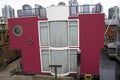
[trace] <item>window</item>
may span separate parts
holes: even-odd
[[[78,46],[78,25],[77,21],[69,21],[69,46]]]
[[[50,65],[49,60],[49,50],[47,49],[43,49],[41,50],[42,58],[42,66],[43,64],[42,68],[43,66],[43,71],[50,71],[49,66]]]
[[[48,38],[48,29],[47,22],[40,22],[40,40],[41,46],[48,46],[49,45]]]
[[[67,47],[68,45],[68,32],[67,21],[60,21],[56,22],[50,22],[49,28],[50,28],[49,32],[50,34],[49,33],[50,37],[50,46],[53,47]]]
[[[69,59],[68,54],[68,50],[50,50],[51,55],[50,53],[51,63],[53,65],[62,65],[62,68],[57,71],[58,74],[60,74],[62,73],[60,72],[65,73],[69,72],[69,66],[68,68],[69,64]],[[54,68],[52,68],[52,72],[54,72]]]
[[[49,65],[62,65],[62,67],[57,69],[58,74],[66,74],[70,72],[76,72],[77,70],[77,52],[79,48],[78,43],[78,24],[77,20],[71,20],[69,21],[59,21],[39,22],[39,27],[40,45],[41,56],[42,62],[41,62],[42,67],[42,71],[44,72],[48,72],[55,73],[54,68],[50,68]],[[68,48],[71,47],[73,48]]]
[[[14,35],[19,36],[21,36],[23,32],[22,27],[17,25],[13,28],[13,31]]]
[[[62,73],[60,72],[65,73],[69,72],[69,70],[73,72],[76,72],[77,70],[77,53],[78,49],[71,49],[59,50],[43,49],[42,47],[41,51],[42,61],[42,68],[43,66],[42,70],[45,71],[50,71],[49,65],[62,65],[62,68],[58,70],[58,73]],[[51,68],[51,70],[54,74],[54,68]]]
[[[79,50],[75,49],[70,49],[70,71],[74,71],[73,72],[77,71],[77,65],[76,67],[77,63],[77,51]]]

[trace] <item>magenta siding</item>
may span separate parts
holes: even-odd
[[[37,73],[35,74],[41,73],[40,59],[39,46],[38,31],[38,18],[36,17],[31,17],[27,18],[19,18],[9,19],[8,24],[9,22],[9,30],[10,38],[11,48],[14,49],[21,49],[22,51],[22,60],[23,70],[27,73]],[[22,35],[18,37],[13,34],[13,27],[16,25],[20,25],[23,29],[23,33]],[[33,42],[33,44],[31,45],[27,44],[27,39],[30,39],[28,38],[32,38]]]
[[[79,23],[80,29],[80,48],[82,52],[81,55],[80,71],[81,76],[82,75],[87,74],[92,74],[99,75],[100,63],[100,49],[103,48],[104,42],[104,14],[80,14],[79,17],[80,25]]]
[[[81,54],[80,69],[80,73],[81,75],[88,74],[92,74],[99,75],[100,63],[100,49],[103,48],[104,42],[104,14],[81,14],[77,17],[69,17],[69,19],[79,19],[79,45],[80,45],[79,47],[82,52]],[[14,49],[21,49],[22,53],[22,62],[24,71],[27,73],[34,74],[32,73],[38,74],[42,74],[41,69],[40,53],[38,31],[38,18],[36,17],[30,17],[28,18],[18,18],[10,19],[8,20],[9,26],[9,30],[10,40],[11,48]],[[23,33],[22,35],[18,37],[13,34],[13,27],[16,25],[20,25],[23,29]],[[33,42],[33,44],[31,45],[27,44],[27,39],[30,39],[28,38],[32,38]]]

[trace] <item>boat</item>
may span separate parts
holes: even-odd
[[[73,4],[73,5],[66,6],[64,2],[61,2],[56,6],[53,5],[46,8],[41,7],[33,9],[28,9],[28,6],[22,10],[18,10],[18,18],[12,18],[8,20],[9,26],[10,43],[11,47],[13,50],[17,49],[21,50],[21,56],[22,60],[21,64],[23,69],[23,72],[27,74],[51,75],[60,76],[68,76],[73,75],[73,76],[77,75],[81,78],[79,79],[90,78],[95,78],[99,79],[100,71],[100,49],[104,47],[104,28],[105,24],[104,19],[104,13],[101,13],[101,8],[100,10],[101,4],[99,7],[99,11],[97,10],[96,5],[89,5],[85,6]],[[86,12],[85,8],[91,8],[86,10],[88,11]],[[94,11],[91,10],[94,9]]]

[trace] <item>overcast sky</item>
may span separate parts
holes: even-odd
[[[56,5],[60,2],[61,2],[61,1],[66,3],[66,5],[68,5],[68,1],[70,0],[0,0],[0,4],[1,2],[0,7],[0,16],[2,16],[2,12],[1,8],[5,7],[3,6],[5,5],[9,5],[13,8],[15,9],[15,13],[16,15],[16,11],[19,9],[22,9],[22,5],[27,4],[31,5],[33,9],[35,6],[35,4],[38,4],[44,7],[47,7],[53,4]],[[103,5],[103,9],[106,14],[108,14],[107,11],[108,13],[108,8],[115,6],[119,6],[120,8],[120,0],[77,0],[79,4],[79,5],[88,4],[92,4],[101,3]]]

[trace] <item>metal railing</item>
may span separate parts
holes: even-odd
[[[96,13],[101,13],[102,12],[102,8],[101,4],[91,5],[85,4],[87,5],[70,6],[68,6],[69,8],[69,15],[72,16],[77,16],[78,12],[80,14],[89,14],[87,13],[91,14]],[[32,9],[26,9],[18,10],[17,13],[18,17],[23,17],[34,16],[38,16],[40,18],[46,18],[47,17],[46,14],[46,8],[34,8]]]
[[[46,18],[46,9],[44,8],[35,8],[31,9],[19,10],[17,12],[18,17],[25,17],[34,16],[38,16],[40,18]]]
[[[70,16],[77,16],[78,12],[80,14],[92,14],[101,13],[102,11],[102,5],[98,4],[94,5],[90,5],[86,4],[87,5],[82,5],[74,6],[70,6]]]

